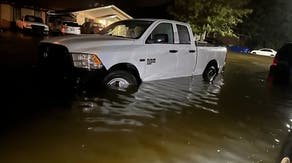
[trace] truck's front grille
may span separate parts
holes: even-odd
[[[48,74],[49,75],[59,77],[67,78],[72,77],[73,68],[73,64],[72,57],[69,53],[66,47],[59,45],[46,43],[42,43],[39,45],[38,54],[38,59],[39,65],[43,72]]]

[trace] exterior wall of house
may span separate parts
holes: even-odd
[[[46,12],[42,11],[36,11],[35,9],[34,14],[34,16],[41,17],[42,18],[45,23],[46,21]]]
[[[117,17],[112,18],[110,17],[106,17],[104,18],[98,18],[94,19],[97,20],[95,21],[102,24],[106,26],[107,26],[117,21],[123,20],[125,19],[121,19]]]
[[[79,25],[81,25],[89,20],[93,21],[94,22],[100,23],[107,26],[107,25],[112,24],[112,23],[123,19],[119,19],[113,18],[115,19],[107,18],[96,18],[87,14],[81,13],[83,12],[80,12],[76,13],[76,20]]]
[[[33,9],[21,8],[21,17],[23,17],[27,15],[31,15],[34,16],[35,14],[34,10]]]
[[[45,23],[46,21],[46,12],[32,9],[26,8],[21,8],[21,17],[24,17],[26,15],[30,15],[40,17],[42,18]]]
[[[86,19],[90,20],[88,19],[95,20],[95,18],[94,17],[87,14],[85,14],[81,12],[78,13],[76,13],[76,22],[80,25],[81,25],[86,22]]]
[[[0,19],[2,19],[8,21],[12,21],[13,19],[13,7],[11,5],[7,4],[0,4],[0,9],[1,7],[0,12]]]
[[[13,10],[12,6],[11,6],[7,4],[0,4],[0,29],[6,29],[10,28],[11,24],[10,26],[12,19],[13,21]]]
[[[0,28],[9,28],[11,27],[11,23],[16,21],[16,20],[21,18],[25,16],[26,15],[31,15],[41,17],[46,23],[46,12],[32,9],[26,8],[21,8],[15,7],[12,5],[3,3],[1,4],[0,5]]]
[[[47,21],[46,18],[46,12],[42,11],[41,10],[41,15],[40,16],[46,24]]]

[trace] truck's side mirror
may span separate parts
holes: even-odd
[[[166,34],[155,34],[154,36],[153,34],[151,38],[150,36],[147,40],[147,43],[151,44],[154,43],[168,43],[168,35]]]

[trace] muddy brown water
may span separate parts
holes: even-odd
[[[203,82],[201,76],[156,81],[143,83],[135,94],[128,94],[108,92],[90,93],[86,92],[75,94],[70,98],[63,98],[58,91],[51,95],[46,95],[39,90],[27,79],[23,79],[25,84],[15,85],[13,93],[7,94],[6,98],[2,98],[2,103],[11,105],[2,105],[2,110],[13,110],[8,112],[2,112],[2,130],[0,138],[0,162],[7,163],[37,163],[41,162],[80,163],[169,163],[237,163],[258,162],[273,163],[277,160],[292,125],[292,90],[290,86],[276,86],[266,82],[269,67],[273,58],[267,57],[229,53],[226,68],[223,75],[219,75],[213,83]]]

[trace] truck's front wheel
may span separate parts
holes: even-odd
[[[123,70],[115,70],[117,71],[110,72],[104,79],[104,83],[109,89],[121,91],[125,91],[137,89],[138,85],[138,83],[135,77],[135,76],[128,72]]]

